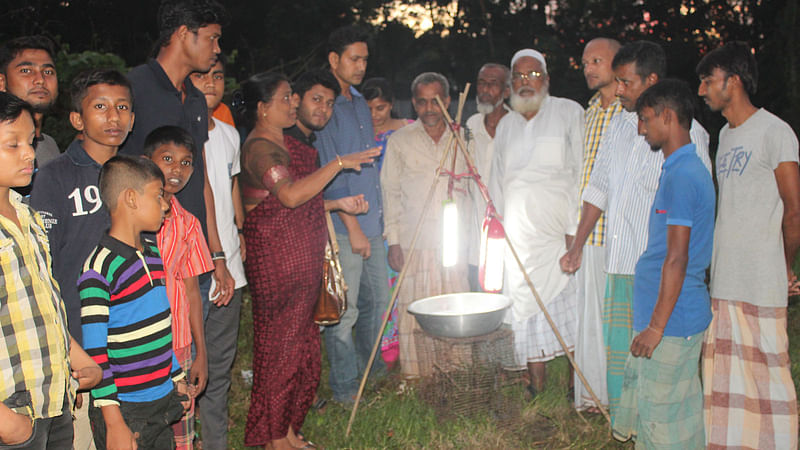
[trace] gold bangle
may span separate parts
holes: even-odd
[[[339,155],[337,154],[336,156],[338,164],[340,171],[343,167],[343,163]]]

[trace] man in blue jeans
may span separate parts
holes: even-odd
[[[365,369],[375,340],[381,332],[382,315],[389,301],[388,276],[386,265],[386,253],[383,242],[382,204],[378,166],[372,165],[362,167],[361,172],[345,171],[338,175],[325,190],[324,199],[334,199],[363,193],[370,206],[366,214],[354,216],[343,213],[333,214],[333,221],[341,251],[339,255],[345,280],[349,288],[347,295],[348,307],[339,324],[327,328],[324,333],[327,353],[330,364],[330,384],[335,401],[346,404],[354,403],[359,383],[359,377]],[[365,99],[353,86],[361,83],[365,74],[368,56],[367,35],[355,26],[336,29],[328,38],[328,58],[331,72],[340,84],[341,93],[336,99],[331,120],[317,135],[316,145],[322,165],[342,155],[365,150],[375,146],[371,115]],[[376,358],[372,372],[376,374],[386,370],[381,358]]]

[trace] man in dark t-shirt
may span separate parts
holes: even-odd
[[[132,69],[127,75],[132,85],[136,110],[140,114],[120,153],[131,155],[142,155],[144,139],[153,129],[166,125],[178,126],[188,131],[195,140],[197,152],[194,156],[194,172],[186,186],[177,196],[182,206],[197,218],[200,222],[212,253],[224,255],[217,231],[215,217],[213,213],[213,196],[206,176],[203,155],[203,147],[208,137],[208,113],[205,97],[194,86],[189,78],[190,72],[207,72],[217,61],[222,24],[227,21],[227,14],[222,6],[213,0],[162,2],[158,15],[159,36],[157,44],[158,52],[156,58]],[[217,282],[217,290],[224,300],[233,294],[234,282],[227,269],[223,258],[215,258],[214,276]],[[201,281],[201,288],[210,284],[209,279]]]

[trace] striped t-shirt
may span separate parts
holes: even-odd
[[[146,402],[163,398],[173,390],[173,382],[183,378],[184,374],[172,352],[172,339],[170,305],[166,295],[163,264],[155,243],[144,239],[142,252],[105,234],[98,245],[86,261],[78,285],[82,308],[81,313],[84,349],[103,370],[102,380],[91,392],[96,407],[127,402]]]

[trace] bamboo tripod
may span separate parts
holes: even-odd
[[[455,123],[438,95],[436,100],[444,116],[451,133],[448,144],[436,170],[409,248],[409,253],[398,276],[396,284],[380,328],[385,329],[406,274],[409,264],[415,251],[417,240],[422,228],[423,221],[428,209],[452,146],[454,163],[460,148],[466,163],[470,177],[474,179],[478,186],[482,197],[493,210],[493,204],[486,187],[480,180],[475,168],[474,163],[459,132],[459,125],[463,107],[470,85],[468,82],[464,90],[459,96],[458,108]],[[507,247],[511,252],[518,266],[540,309],[544,314],[546,319],[565,353],[566,357],[598,408],[610,424],[610,416],[596,395],[572,356],[567,345],[534,286],[508,236],[504,233]],[[370,370],[380,345],[382,335],[379,333],[373,346],[368,363],[364,372],[346,430],[346,437],[349,437]]]

